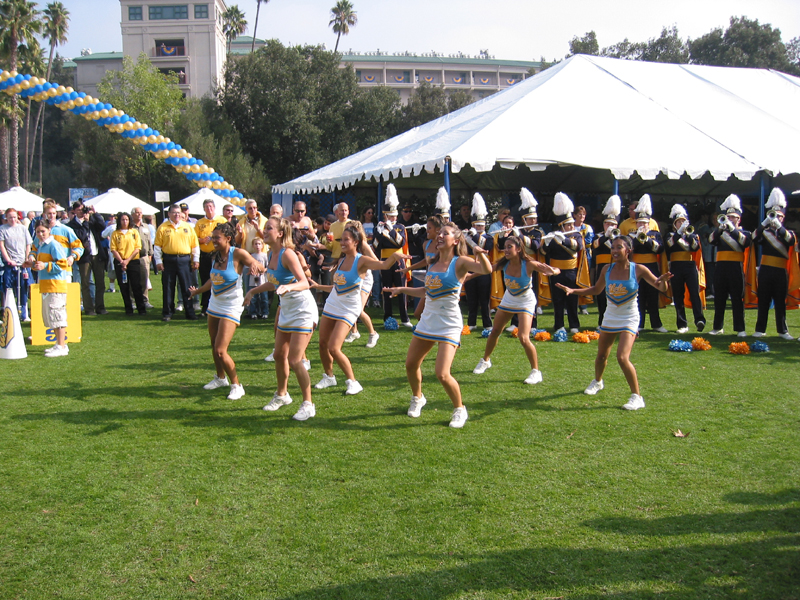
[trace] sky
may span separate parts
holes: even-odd
[[[663,27],[676,26],[682,38],[697,38],[716,28],[726,28],[731,16],[745,16],[780,29],[784,43],[800,35],[800,3],[796,0],[672,0],[668,2],[648,0],[562,0],[546,2],[534,0],[461,0],[457,3],[437,0],[352,0],[359,22],[340,42],[340,51],[372,52],[376,51],[425,53],[433,51],[447,55],[459,52],[474,56],[484,49],[498,59],[535,61],[562,58],[569,52],[568,42],[594,29],[601,47],[609,46],[625,39],[636,42],[658,37]],[[332,50],[337,39],[328,25],[334,0],[271,0],[261,6],[257,35],[261,39],[276,38],[286,45],[323,44]],[[121,8],[117,0],[61,0],[70,13],[69,41],[58,52],[66,58],[75,58],[85,47],[97,52],[122,51],[120,24]],[[256,0],[227,0],[228,7],[237,3],[250,25],[244,35],[252,35],[256,11]],[[175,0],[192,4],[204,0]],[[39,0],[39,8],[44,9],[47,0]]]

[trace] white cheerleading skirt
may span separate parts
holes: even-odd
[[[362,306],[361,289],[356,289],[347,294],[341,295],[334,289],[327,298],[322,315],[331,319],[344,322],[351,326],[356,322],[362,311]]]
[[[507,289],[497,310],[502,310],[507,313],[518,314],[526,313],[533,317],[535,313],[537,304],[535,295],[531,289],[517,296],[512,295]]]
[[[464,323],[458,302],[459,296],[454,293],[439,299],[433,299],[429,296],[426,296],[425,306],[421,318],[414,331],[415,336],[429,341],[444,342],[459,347]]]
[[[606,310],[604,314],[602,323],[599,329],[604,332],[613,333],[629,332],[635,336],[638,332],[638,328],[640,320],[637,297],[635,294],[628,302],[622,305],[618,305],[608,301]]]
[[[277,327],[280,331],[288,333],[300,333],[311,334],[319,319],[318,307],[309,289],[299,291],[293,291],[287,292],[280,297],[280,314]]]
[[[243,303],[243,294],[242,287],[240,284],[233,287],[233,288],[221,294],[216,294],[212,292],[206,312],[211,316],[227,320],[239,325],[242,312],[244,308]]]
[[[366,293],[371,294],[374,283],[373,274],[371,270],[367,270],[362,279],[362,284],[360,290],[362,293]]]

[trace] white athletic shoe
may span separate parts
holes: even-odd
[[[488,369],[492,367],[492,363],[490,359],[489,360],[485,360],[481,358],[478,364],[473,371],[474,374],[483,374]]]
[[[56,345],[44,351],[44,355],[47,357],[58,357],[67,356],[69,353],[69,348],[66,344],[62,346]]]
[[[554,334],[558,334],[560,332],[564,332],[566,335],[566,329],[563,327],[562,327],[558,329],[554,332]]]
[[[310,360],[306,359],[302,359],[302,363],[305,369],[308,371],[311,369],[311,365]]]
[[[516,327],[512,325],[511,325],[505,329],[505,332],[510,333],[512,333]]]
[[[297,412],[293,417],[294,420],[303,421],[307,420],[315,416],[316,412],[315,410],[315,406],[312,402],[308,401],[304,401]]]
[[[451,420],[449,424],[450,428],[462,428],[468,418],[466,407],[462,406],[461,407],[455,408],[452,414]]]
[[[322,378],[315,386],[316,389],[324,389],[333,386],[337,385],[336,376],[329,376],[323,372]]]
[[[281,408],[281,407],[292,403],[292,399],[288,393],[283,396],[279,396],[276,391],[270,403],[263,407],[263,411],[276,411]]]
[[[766,334],[764,332],[760,332],[756,331],[752,334],[754,336],[752,337],[758,338],[765,337]]]
[[[181,312],[184,311],[184,304],[181,302],[179,302],[176,306],[176,310],[177,312]]]
[[[361,335],[358,331],[351,331],[347,336],[344,341],[346,343],[351,343],[362,336]]]
[[[737,337],[745,337],[747,336],[746,331],[741,331],[737,333]]]
[[[635,394],[631,394],[628,402],[621,407],[626,410],[636,410],[646,407],[643,399],[641,395]]]
[[[575,334],[579,332],[579,329],[577,328],[571,328],[569,331],[569,333],[574,335]]]
[[[245,390],[241,384],[232,384],[230,388],[230,392],[226,399],[233,400],[237,400],[242,398],[245,394]]]
[[[688,327],[682,327],[678,329],[677,328],[677,333],[680,334],[685,334],[689,332]]]
[[[584,390],[584,394],[589,395],[596,395],[600,391],[604,389],[604,384],[602,380],[598,381],[593,379],[589,386]]]
[[[543,314],[543,310],[542,310],[541,306],[537,306],[536,310],[536,314],[538,315],[542,315]]]
[[[709,333],[710,335],[714,335],[714,336],[723,334],[725,330],[721,329],[717,330],[716,329],[712,329]]]
[[[663,326],[660,327],[655,329],[654,331],[661,333],[668,333],[668,330]],[[688,332],[688,328],[683,328],[683,331],[679,330],[678,329],[678,333],[684,332],[682,333]]]
[[[366,345],[366,348],[374,348],[377,344],[378,340],[380,336],[377,332],[370,334]]]
[[[274,356],[274,349],[264,360],[267,362],[273,362],[275,361]]]
[[[524,380],[524,383],[532,385],[542,382],[543,378],[541,372],[537,369],[532,369],[528,378]]]
[[[778,335],[783,339],[788,341],[792,341],[795,339],[788,331],[786,332]]]
[[[345,395],[353,395],[357,394],[362,391],[363,391],[363,387],[358,381],[354,380],[347,379],[345,383],[346,385]]]
[[[403,326],[408,328],[412,328],[415,326],[409,321],[406,321],[399,323]]]
[[[229,385],[229,381],[227,376],[221,378],[215,375],[211,382],[203,386],[205,390],[212,390]]]
[[[416,418],[420,416],[422,407],[424,407],[427,401],[423,394],[421,397],[412,396],[411,402],[407,413],[409,417]]]

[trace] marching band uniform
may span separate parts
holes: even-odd
[[[468,326],[472,329],[476,327],[478,309],[480,308],[483,329],[492,328],[492,322],[489,305],[491,296],[492,280],[492,273],[483,275],[473,275],[464,283],[464,287],[468,308]],[[474,219],[472,223],[473,229],[464,233],[465,237],[469,237],[477,246],[491,253],[493,246],[493,239],[485,232],[486,218],[487,213],[485,203],[480,194],[476,193],[473,198],[473,205],[472,212]],[[469,243],[467,247],[469,255],[475,255]]]
[[[669,264],[669,269],[673,276],[671,283],[673,301],[676,313],[678,333],[686,333],[688,330],[685,312],[685,295],[689,296],[693,312],[694,323],[698,331],[702,332],[705,326],[705,318],[703,312],[703,303],[700,293],[700,288],[705,286],[700,276],[702,266],[701,246],[699,236],[694,232],[687,234],[685,229],[689,222],[687,212],[683,206],[677,204],[672,207],[670,217],[673,221],[673,231],[667,234],[665,250]],[[698,257],[701,265],[699,269],[694,258]]]
[[[376,249],[380,259],[384,260],[393,254],[402,251],[407,242],[405,227],[396,222],[398,213],[397,208],[399,202],[394,184],[388,184],[387,189],[384,216],[389,218],[384,222],[378,224],[375,229],[373,245]],[[386,271],[382,275],[383,287],[403,287],[405,283],[405,275],[399,271],[405,266],[403,261],[396,262]],[[406,294],[398,294],[401,325],[412,327],[407,314]],[[384,310],[384,321],[392,316],[392,298],[390,293],[384,292],[383,296]]]
[[[618,216],[621,210],[621,200],[618,195],[613,195],[608,200],[602,212],[606,217],[604,220],[604,230],[602,234],[593,241],[592,246],[594,251],[592,256],[594,268],[595,277],[597,277],[605,265],[611,264],[611,245],[614,238],[609,234],[616,228],[616,235],[621,234],[617,228],[618,222]],[[595,297],[598,305],[598,328],[602,325],[604,316],[607,306],[607,299],[605,290]]]
[[[660,256],[663,251],[662,239],[659,231],[649,230],[645,232],[640,230],[640,233],[646,233],[646,239],[643,241],[639,239],[639,234],[635,232],[632,235],[632,250],[631,261],[644,266],[650,270],[657,279],[661,274],[661,269],[659,263]],[[658,332],[664,333],[668,332],[663,326],[659,313],[660,305],[659,290],[644,281],[639,287],[637,299],[640,317],[639,324],[639,330],[644,328],[646,314],[649,314],[651,327]],[[643,229],[648,227],[651,219],[652,208],[649,195],[645,194],[640,200],[636,210],[638,221]]]
[[[709,242],[717,248],[716,268],[714,275],[714,319],[711,334],[716,335],[723,332],[724,316],[728,297],[730,297],[733,317],[733,327],[739,337],[746,336],[744,305],[745,280],[744,273],[745,254],[751,244],[751,234],[729,222],[724,225],[720,225],[709,235]],[[738,196],[730,195],[721,206],[727,216],[741,217],[741,205]]]
[[[520,193],[521,201],[522,199],[520,210],[523,221],[523,227],[521,231],[521,238],[524,252],[535,260],[542,262],[541,251],[543,232],[538,226],[538,214],[536,208],[539,204],[528,189],[523,187]],[[539,279],[540,275],[538,271],[534,271],[532,275],[532,286],[536,301],[536,293],[539,289]],[[537,309],[532,316],[532,329],[538,328],[537,315],[541,313],[541,308]],[[512,324],[518,324],[516,314],[512,320]]]

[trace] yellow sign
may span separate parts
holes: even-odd
[[[56,341],[55,331],[45,327],[42,316],[42,301],[38,284],[31,285],[30,302],[31,331],[32,345],[53,345]],[[67,343],[76,343],[81,341],[82,333],[82,326],[80,304],[80,283],[69,283],[67,287],[67,320],[66,337]]]

